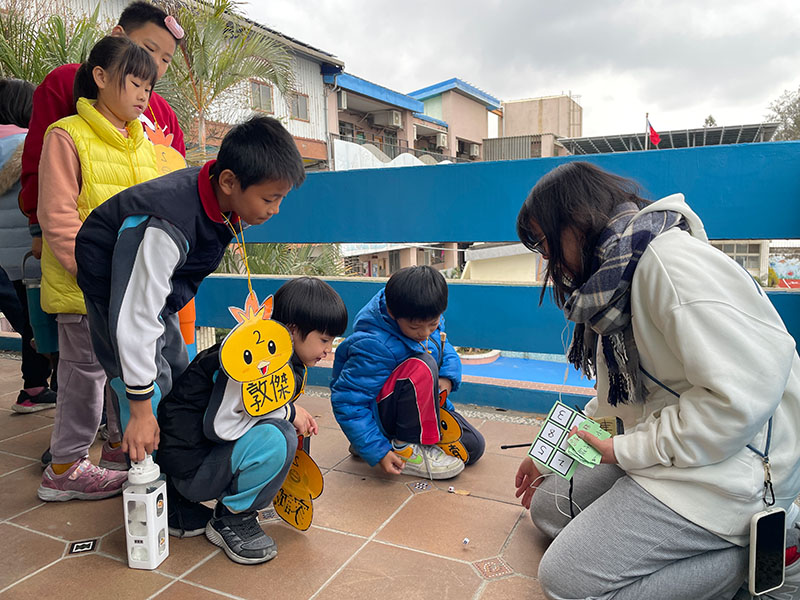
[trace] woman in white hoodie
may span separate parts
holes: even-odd
[[[731,600],[747,575],[750,517],[765,508],[765,468],[761,455],[768,449],[772,486],[766,500],[788,509],[800,491],[800,363],[794,341],[762,289],[742,267],[709,244],[702,222],[678,193],[651,203],[641,197],[636,184],[585,162],[569,162],[541,177],[521,208],[516,225],[521,242],[548,259],[547,274],[555,301],[576,325],[568,359],[587,376],[597,378],[597,395],[584,410],[590,417],[618,416],[625,432],[603,441],[582,431],[579,435],[602,453],[602,464],[592,470],[579,465],[571,484],[555,476],[543,476],[528,457],[520,465],[514,485],[538,528],[554,540],[540,562],[539,580],[549,598]],[[800,598],[800,562],[787,563],[787,582],[774,598]],[[797,546],[798,529],[787,531],[788,544]]]

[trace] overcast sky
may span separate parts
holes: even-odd
[[[504,101],[572,92],[584,110],[583,134],[587,136],[643,131],[646,112],[656,130],[702,127],[705,117],[712,113],[719,125],[749,124],[764,121],[770,104],[786,89],[798,89],[800,77],[800,5],[791,0],[483,0],[403,0],[253,0],[242,5],[245,14],[263,24],[343,59],[346,71],[404,94],[456,76]]]

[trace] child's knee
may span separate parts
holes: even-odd
[[[242,453],[247,455],[251,461],[266,463],[281,463],[285,465],[290,464],[294,457],[297,444],[297,436],[293,425],[287,421],[274,419],[267,422],[262,422],[250,429],[240,440],[245,441],[245,447],[241,449]]]

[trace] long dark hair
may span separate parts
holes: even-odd
[[[519,212],[517,219],[517,234],[522,243],[533,252],[542,252],[542,240],[534,231],[530,223],[535,222],[544,235],[548,250],[548,261],[545,280],[553,283],[553,299],[562,309],[568,297],[586,281],[596,267],[593,263],[594,252],[598,236],[606,226],[618,205],[631,202],[642,208],[651,202],[641,197],[641,190],[636,182],[610,173],[588,162],[575,161],[563,164],[544,175],[536,184],[529,194]],[[582,245],[582,272],[573,277],[565,267],[561,238],[563,231],[571,227],[575,230]],[[540,296],[540,305],[546,292],[544,287]]]
[[[92,49],[86,61],[79,68],[75,77],[73,92],[75,103],[81,97],[92,99],[98,99],[98,90],[92,72],[95,67],[99,66],[109,74],[111,79],[118,83],[120,90],[124,89],[127,75],[131,75],[149,83],[151,88],[155,85],[158,74],[156,65],[149,53],[125,37],[121,36],[107,36],[98,41]]]
[[[0,82],[0,124],[12,124],[22,128],[28,128],[32,110],[32,100],[34,88],[33,84],[27,81],[16,79],[2,79]]]

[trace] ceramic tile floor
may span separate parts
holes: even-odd
[[[307,532],[298,532],[277,520],[265,518],[261,526],[278,543],[278,557],[258,567],[236,565],[203,537],[170,541],[170,556],[156,571],[137,571],[126,567],[121,497],[92,502],[41,503],[35,494],[41,475],[39,457],[48,444],[55,410],[23,416],[10,411],[21,384],[18,360],[0,359],[0,538],[4,547],[0,555],[0,598],[139,599],[218,599],[222,598],[339,599],[499,599],[544,599],[535,576],[545,542],[513,495],[513,478],[523,450],[500,450],[499,444],[531,441],[537,429],[536,419],[504,412],[465,411],[487,438],[486,456],[450,482],[428,482],[404,476],[390,477],[349,456],[347,441],[334,420],[324,388],[312,388],[299,402],[318,419],[320,434],[312,440],[312,454],[324,473],[325,491],[315,502],[314,522]],[[73,542],[96,539],[94,551],[69,555]],[[98,461],[100,445],[97,441],[90,454]],[[450,485],[470,495],[448,493]]]

